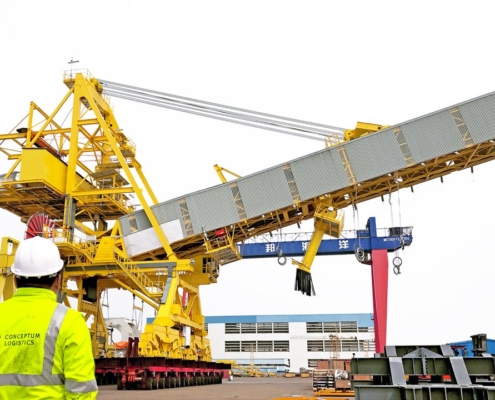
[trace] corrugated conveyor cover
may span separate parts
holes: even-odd
[[[182,239],[237,223],[244,219],[254,218],[293,205],[295,200],[304,201],[368,180],[448,154],[493,139],[495,135],[495,94],[491,93],[391,127],[382,131],[304,156],[242,178],[155,205],[152,209],[169,242],[173,243]],[[130,257],[157,249],[161,246],[143,210],[120,218],[127,251]]]

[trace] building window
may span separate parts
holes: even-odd
[[[276,323],[266,322],[262,322],[258,323],[225,323],[225,334],[251,334],[256,333],[260,334],[269,333],[267,334],[276,333],[289,333],[289,327],[287,322]]]
[[[290,350],[289,341],[225,341],[225,351],[228,352],[289,352]]]
[[[257,344],[257,351],[260,352],[273,352],[273,341],[258,341]]]
[[[357,338],[345,339],[340,339],[336,338],[331,340],[307,340],[307,352],[350,352],[363,351],[364,341],[358,341]],[[371,347],[367,342],[366,346]]]
[[[131,215],[128,220],[131,232],[135,232],[139,230],[137,221],[136,216],[137,215]]]
[[[277,352],[289,352],[290,350],[289,341],[274,341],[274,351]]]
[[[344,321],[340,322],[340,332],[356,332],[358,331],[357,326],[357,322],[353,321]]]
[[[289,333],[289,329],[288,322],[274,322],[273,325],[273,333]]]
[[[375,352],[375,342],[372,340],[360,340],[359,343],[360,351],[367,352]]]
[[[273,331],[272,323],[257,323],[257,325],[256,330],[257,328],[257,333],[272,333]]]
[[[226,341],[225,344],[225,352],[240,352],[240,342],[238,341]]]
[[[241,323],[241,333],[256,333],[256,323]]]
[[[255,352],[256,350],[256,341],[242,341],[241,344],[241,352]]]
[[[344,352],[348,352],[359,351],[359,343],[357,339],[342,339],[340,340],[341,344],[341,351]]]
[[[236,334],[240,333],[240,324],[236,323],[226,323],[225,326],[225,334]]]
[[[323,329],[322,324],[321,322],[307,322],[306,325],[307,333],[323,333]]]
[[[335,321],[331,322],[306,322],[306,333],[341,333],[358,332],[358,327],[356,321],[343,321],[339,322]],[[366,331],[368,333],[368,327]]]
[[[308,368],[317,368],[318,361],[320,361],[320,359],[308,359]]]
[[[336,333],[340,332],[340,329],[339,322],[324,322],[323,325],[323,331],[326,333]]]
[[[307,351],[310,352],[323,352],[324,350],[323,340],[308,340],[307,343]]]

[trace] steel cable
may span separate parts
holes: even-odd
[[[100,80],[104,88],[104,93],[111,96],[176,110],[193,114],[259,128],[311,139],[320,141],[330,137],[336,140],[341,140],[344,129],[322,124],[289,118],[218,104],[160,92],[112,82],[104,80]]]
[[[288,121],[306,125],[324,128],[326,130],[335,131],[336,133],[340,133],[344,131],[344,128],[306,121],[259,112],[210,102],[190,98],[152,90],[146,89],[124,84],[121,84],[104,80],[99,80],[102,85],[109,88],[113,87],[115,90],[119,90],[151,93],[163,97],[167,97],[172,100],[175,99],[183,101],[201,104],[207,106],[220,108],[222,109],[235,111],[243,113],[254,114],[260,116]]]

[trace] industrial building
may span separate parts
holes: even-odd
[[[206,317],[207,328],[212,350],[213,360],[233,360],[239,365],[254,365],[267,372],[282,372],[288,370],[296,373],[302,369],[315,368],[318,360],[327,360],[331,358],[339,358],[350,359],[354,356],[359,357],[372,356],[375,350],[373,322],[371,314],[322,314],[288,315],[264,315],[210,316]]]
[[[486,334],[477,334],[471,336],[471,340],[462,341],[449,343],[453,350],[456,355],[460,355],[464,357],[472,357],[479,356],[482,354],[490,354],[491,356],[495,355],[495,339],[491,339],[487,338]]]

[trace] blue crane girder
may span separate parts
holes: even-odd
[[[337,239],[328,239],[322,240],[318,250],[317,255],[327,255],[354,254],[356,249],[360,248],[368,253],[372,250],[386,249],[390,253],[404,246],[409,246],[412,242],[412,227],[396,227],[386,229],[387,235],[378,237],[375,217],[369,217],[366,229],[355,231],[355,237],[350,238],[346,237],[342,237]],[[250,258],[277,257],[281,253],[285,256],[304,256],[310,240],[274,241],[268,240],[254,243],[250,242],[240,245],[240,251],[243,259]]]

